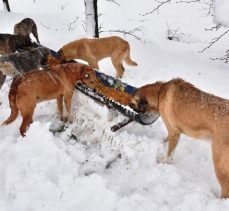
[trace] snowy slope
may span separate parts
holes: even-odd
[[[214,172],[211,156],[211,143],[182,136],[174,155],[174,160],[172,164],[159,164],[156,159],[165,152],[166,147],[163,141],[167,134],[161,118],[155,124],[145,127],[136,123],[131,124],[116,133],[110,131],[111,126],[122,119],[122,116],[114,117],[112,121],[107,121],[108,109],[96,103],[80,93],[76,93],[73,100],[74,104],[75,118],[74,122],[64,133],[53,135],[49,130],[50,124],[55,120],[55,101],[38,104],[34,116],[34,122],[27,131],[25,138],[21,138],[18,130],[21,123],[21,116],[12,125],[0,127],[0,211],[23,211],[38,210],[73,211],[77,210],[84,211],[106,211],[113,210],[117,211],[142,210],[146,211],[191,210],[199,211],[206,210],[212,211],[219,210],[225,211],[229,209],[229,201],[220,199],[220,188]],[[152,83],[157,80],[168,80],[174,77],[182,77],[202,89],[225,98],[229,98],[229,73],[227,65],[219,62],[213,62],[208,58],[218,56],[224,52],[225,40],[220,42],[213,48],[203,54],[198,53],[209,41],[211,34],[205,32],[204,27],[209,27],[212,21],[211,17],[207,17],[198,5],[187,6],[183,4],[166,6],[157,14],[146,16],[139,16],[152,8],[150,0],[135,1],[131,5],[128,0],[119,1],[120,7],[112,3],[99,1],[99,7],[102,14],[100,20],[104,31],[115,29],[125,29],[129,30],[141,26],[142,31],[138,34],[146,42],[141,42],[130,36],[125,37],[130,41],[132,58],[138,62],[139,66],[134,68],[127,66],[123,81],[138,87],[147,83]],[[2,33],[12,32],[14,24],[25,17],[31,17],[36,21],[41,43],[56,50],[69,41],[86,36],[82,26],[84,18],[84,8],[83,1],[65,0],[66,1],[25,0],[21,1],[11,0],[11,7],[14,12],[10,14],[0,11],[0,28]],[[0,107],[0,122],[6,119],[10,112],[7,98],[10,81],[6,82],[0,92],[0,99],[3,103]],[[166,40],[167,24],[175,28],[180,27],[180,32],[184,34],[180,42]],[[115,71],[109,59],[99,62],[102,71],[115,76]],[[68,24],[75,21],[78,16],[77,22],[73,24],[73,30],[69,30]],[[108,36],[108,32],[104,32],[101,36]]]

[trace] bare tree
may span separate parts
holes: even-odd
[[[85,6],[86,24],[86,33],[88,37],[99,37],[98,20],[98,11],[97,0],[84,0]]]
[[[186,3],[184,4],[198,3],[202,4],[204,10],[206,11],[206,15],[214,16],[213,5],[215,0],[154,0],[155,3],[156,1],[156,6],[154,7],[150,10],[144,13],[138,15],[145,16],[146,16],[156,13],[154,12],[159,13],[159,10],[162,9],[163,6],[167,5],[172,2],[177,3]],[[229,35],[229,27],[223,27],[222,25],[218,24],[217,25],[215,24],[210,28],[205,30],[210,32],[212,31],[216,31],[220,29],[222,31],[218,36],[211,39],[206,47],[199,51],[201,53],[205,52],[207,50],[217,43],[219,40],[223,38],[227,35]],[[227,50],[224,56],[219,58],[210,58],[213,60],[219,60],[229,63],[229,50]],[[170,39],[169,36],[168,39]],[[176,35],[176,30],[175,33]]]
[[[3,7],[4,7],[6,11],[10,12],[11,11],[10,8],[8,0],[3,0]]]

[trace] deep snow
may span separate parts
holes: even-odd
[[[55,101],[38,104],[34,116],[34,122],[27,131],[25,138],[21,138],[18,131],[21,121],[20,116],[12,125],[0,127],[0,211],[56,210],[105,211],[113,210],[117,211],[140,210],[149,211],[188,210],[202,211],[229,210],[229,201],[220,199],[220,188],[215,176],[211,156],[211,142],[196,140],[182,135],[174,156],[173,164],[162,164],[157,162],[157,158],[165,153],[166,145],[162,142],[166,136],[166,130],[161,119],[149,126],[143,126],[136,123],[131,124],[116,133],[110,131],[111,126],[122,119],[122,116],[114,117],[112,121],[107,121],[108,115],[108,109],[104,106],[99,105],[89,98],[80,93],[76,93],[73,100],[74,104],[75,120],[63,133],[54,135],[49,130],[50,125],[55,119]],[[220,41],[215,47],[202,54],[197,52],[207,45],[209,40],[214,35],[205,32],[204,27],[209,27],[213,19],[205,14],[197,4],[189,6],[181,4],[170,4],[161,9],[160,13],[147,16],[138,15],[149,11],[153,7],[150,0],[138,1],[130,3],[125,0],[119,1],[120,7],[112,3],[99,0],[99,7],[102,14],[100,20],[104,31],[115,29],[131,29],[141,26],[142,31],[138,34],[145,42],[136,41],[130,36],[126,36],[131,46],[131,57],[138,62],[139,66],[134,68],[126,66],[126,70],[123,81],[135,86],[139,86],[159,80],[168,80],[174,77],[182,77],[202,89],[225,98],[229,98],[228,90],[229,86],[228,80],[229,76],[228,65],[218,62],[213,62],[208,58],[218,56],[225,51],[225,40]],[[66,0],[38,1],[26,0],[22,1],[10,0],[11,7],[14,12],[10,14],[0,11],[1,33],[12,32],[14,24],[25,17],[31,17],[36,21],[41,43],[56,50],[69,41],[86,36],[82,26],[84,19],[84,6],[83,1]],[[0,122],[6,119],[10,112],[7,98],[10,81],[6,82],[0,92],[0,99],[3,103],[0,107]],[[181,42],[166,40],[168,26],[178,30],[181,34]],[[115,71],[109,59],[100,62],[101,70],[110,75],[115,75]],[[102,33],[103,37],[110,33]]]

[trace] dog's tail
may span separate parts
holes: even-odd
[[[11,110],[11,113],[7,120],[6,119],[3,123],[3,125],[7,125],[13,122],[17,117],[19,112],[18,109],[16,102],[17,92],[17,88],[20,81],[20,77],[19,77],[15,79],[14,79],[11,85],[9,93],[9,102]]]
[[[124,58],[125,63],[131,66],[137,66],[138,64],[130,58],[130,48],[128,48],[128,51],[127,49],[125,60]]]

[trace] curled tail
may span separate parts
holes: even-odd
[[[3,125],[7,125],[13,122],[17,117],[19,112],[18,109],[16,102],[17,90],[18,82],[21,80],[16,80],[20,78],[18,78],[16,79],[14,79],[11,85],[9,93],[9,102],[11,110],[11,113],[7,120],[6,119],[3,123]]]
[[[137,66],[138,64],[130,58],[130,48],[128,48],[125,59],[124,60],[126,63],[127,64],[131,66]]]

